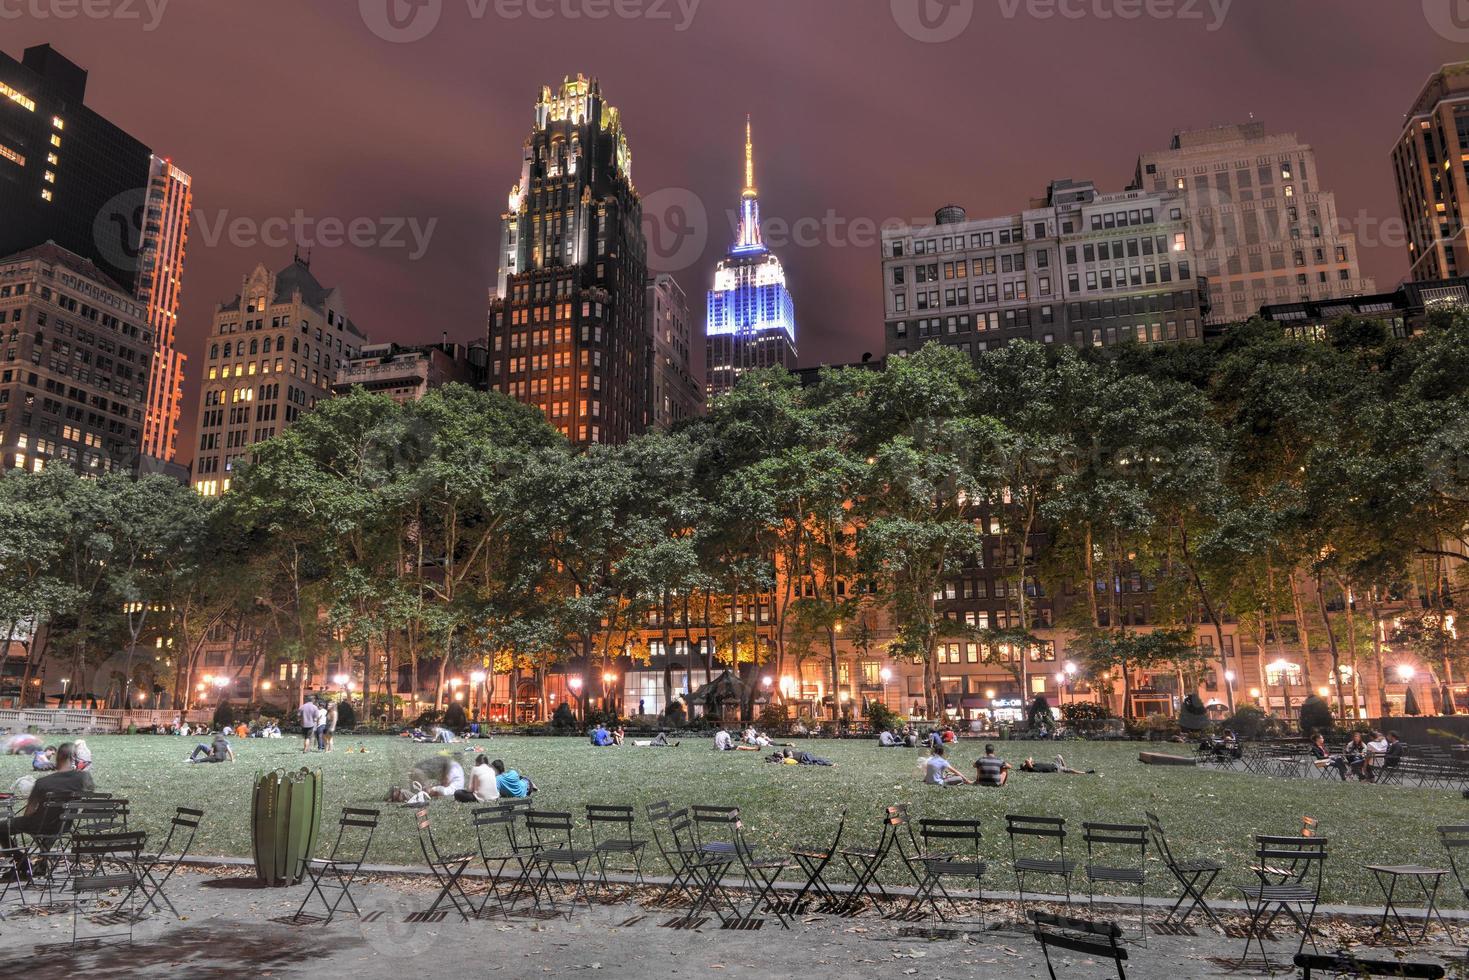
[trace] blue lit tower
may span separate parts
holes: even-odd
[[[758,196],[754,176],[754,160],[750,121],[747,116],[745,147],[745,168],[738,232],[732,247],[716,267],[714,284],[708,295],[706,331],[706,391],[709,398],[732,389],[743,371],[766,367],[795,368],[797,356],[795,343],[796,323],[794,307],[780,260],[763,244]]]

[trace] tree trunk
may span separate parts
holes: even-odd
[[[1376,591],[1374,590],[1370,611],[1372,619],[1374,655],[1378,677],[1380,718],[1390,718],[1391,708],[1387,692],[1387,679],[1381,633],[1381,615]]]
[[[1300,589],[1297,584],[1297,575],[1293,568],[1288,579],[1302,652],[1302,665],[1303,681],[1309,695],[1314,693],[1314,680],[1311,666],[1312,656],[1310,636]]]
[[[1347,717],[1341,681],[1340,656],[1336,638],[1329,616],[1328,606],[1324,592],[1324,584],[1319,576],[1316,583],[1319,610],[1328,640],[1332,669],[1331,676],[1335,686],[1338,711],[1338,717],[1345,721]]]

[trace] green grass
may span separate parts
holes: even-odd
[[[1005,789],[943,789],[921,785],[918,752],[853,741],[813,741],[802,746],[837,763],[835,768],[772,766],[755,753],[714,753],[708,739],[686,740],[679,749],[593,749],[580,739],[501,737],[477,744],[488,754],[535,777],[540,806],[581,813],[586,802],[634,803],[640,811],[650,801],[739,805],[749,834],[758,846],[780,848],[829,840],[841,808],[850,806],[849,843],[876,839],[879,806],[910,801],[914,816],[981,818],[991,859],[1009,861],[1003,819],[1006,813],[1064,816],[1071,824],[1079,856],[1081,821],[1141,821],[1144,809],[1160,814],[1176,852],[1225,862],[1220,886],[1246,882],[1253,834],[1295,834],[1302,815],[1317,817],[1330,844],[1326,900],[1380,906],[1380,895],[1364,863],[1424,863],[1446,866],[1434,827],[1464,820],[1469,806],[1456,791],[1360,785],[1320,779],[1279,779],[1185,768],[1143,766],[1136,761],[1139,745],[1122,743],[1060,743],[1070,765],[1101,770],[1102,777],[1015,774]],[[379,805],[392,784],[404,785],[411,765],[447,748],[387,738],[338,738],[336,753],[301,755],[299,739],[236,740],[237,763],[193,766],[183,762],[197,740],[163,736],[89,737],[98,789],[131,799],[138,828],[161,833],[175,805],[196,805],[208,811],[195,848],[200,855],[249,856],[251,844],[248,817],[254,776],[269,770],[307,765],[324,773],[326,824],[343,804]],[[376,863],[421,863],[410,812],[385,805],[387,819],[369,858]],[[437,833],[445,848],[472,847],[467,806],[444,800],[433,805]],[[1002,754],[1017,764],[1027,753],[1046,760],[1057,751],[1056,743],[1000,743]],[[29,771],[28,757],[0,757],[0,788]],[[983,746],[967,739],[948,754],[966,772]],[[991,886],[1008,890],[1014,883],[1003,864],[991,871]],[[1443,888],[1445,905],[1463,907],[1454,889]],[[1159,885],[1169,877],[1150,852]],[[344,752],[361,744],[368,753]],[[468,766],[472,754],[456,755]]]

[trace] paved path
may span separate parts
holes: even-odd
[[[23,976],[30,980],[109,980],[122,977],[255,978],[261,977],[348,980],[404,980],[419,976],[505,977],[674,978],[773,980],[795,976],[932,980],[978,977],[1047,977],[1044,962],[1030,937],[1011,924],[937,940],[921,934],[933,924],[887,921],[869,913],[854,919],[811,914],[787,933],[772,919],[755,931],[723,930],[716,919],[691,932],[665,926],[678,912],[649,912],[632,903],[579,909],[570,919],[500,918],[464,923],[452,915],[437,922],[404,921],[426,907],[435,892],[425,878],[376,878],[358,889],[364,919],[344,915],[328,926],[285,923],[305,894],[304,888],[262,889],[238,870],[178,875],[168,889],[184,920],[153,916],[138,925],[134,944],[70,952],[71,914],[16,913],[0,924],[0,976]],[[1232,970],[1244,942],[1200,926],[1195,936],[1150,936],[1146,947],[1132,947],[1128,975],[1142,980],[1261,975],[1259,963]],[[1107,976],[1104,965],[1069,955],[1056,963],[1060,976]],[[1363,939],[1371,930],[1363,923],[1330,923],[1327,944]],[[1266,944],[1278,969],[1289,963],[1297,941],[1283,928],[1278,941]],[[1415,951],[1415,957],[1446,961],[1456,953],[1440,939],[1436,945]]]

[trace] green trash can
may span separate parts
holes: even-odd
[[[259,879],[266,887],[286,887],[302,881],[305,863],[314,855],[320,823],[322,784],[322,774],[304,769],[291,773],[279,770],[262,775],[255,783],[251,824],[254,860]]]

